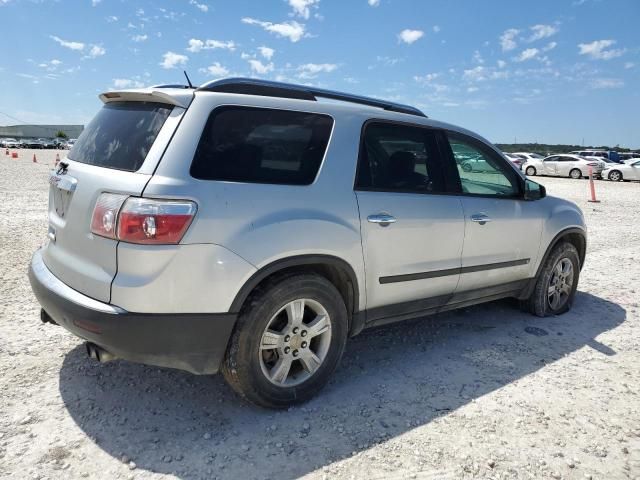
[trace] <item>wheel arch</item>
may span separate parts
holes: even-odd
[[[237,293],[230,307],[230,312],[240,312],[245,302],[251,293],[261,285],[277,276],[283,276],[289,274],[303,272],[307,273],[312,272],[323,276],[338,289],[346,305],[349,318],[349,332],[351,336],[360,332],[364,325],[364,316],[359,310],[359,303],[360,299],[358,278],[352,266],[341,258],[329,255],[311,254],[307,255],[298,255],[277,260],[262,267],[249,278]]]
[[[558,232],[553,238],[547,247],[539,263],[534,277],[530,279],[527,285],[520,294],[518,298],[522,300],[528,298],[531,294],[540,275],[542,269],[553,249],[562,241],[567,241],[573,245],[577,249],[580,263],[580,271],[583,267],[586,255],[586,250],[587,242],[586,233],[583,229],[576,227],[569,227]]]

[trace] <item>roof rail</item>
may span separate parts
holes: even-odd
[[[377,99],[322,89],[310,86],[290,84],[249,78],[229,78],[208,82],[195,90],[200,91],[205,91],[254,95],[307,100],[316,101],[318,97],[377,107],[390,111],[425,117],[427,116],[417,108],[405,105]]]

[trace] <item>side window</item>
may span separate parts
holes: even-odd
[[[462,191],[469,194],[488,195],[503,197],[516,196],[519,192],[518,185],[515,172],[497,154],[477,140],[456,133],[448,132],[448,139],[456,164],[461,183]]]
[[[370,122],[365,127],[361,142],[356,183],[356,189],[406,192],[413,193],[444,192],[444,178],[435,136],[433,132],[424,128],[381,122]]]
[[[551,156],[546,158],[542,161],[547,162],[558,161],[559,159],[559,157],[557,156]]]
[[[301,185],[309,185],[314,181],[327,148],[334,120],[326,115],[280,110],[245,107],[221,107],[212,112],[204,129],[191,166],[190,173],[196,179],[259,183]]]

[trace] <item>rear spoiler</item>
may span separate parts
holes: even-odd
[[[193,90],[177,89],[164,89],[160,90],[153,87],[149,88],[119,91],[111,91],[103,93],[99,95],[100,100],[104,103],[127,101],[149,102],[162,103],[172,105],[186,109],[190,104],[194,96]]]

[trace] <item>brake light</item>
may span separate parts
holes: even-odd
[[[97,235],[114,239],[116,238],[117,222],[118,213],[122,205],[127,198],[127,195],[121,195],[108,193],[104,193],[99,196],[93,211],[91,226],[91,232]]]
[[[148,199],[108,193],[102,193],[98,199],[94,208],[91,224],[91,232],[97,235],[130,243],[147,244],[178,244],[186,232],[197,210],[195,203],[190,201]]]
[[[160,200],[141,198],[129,198],[122,207],[118,219],[117,236],[119,240],[132,243],[147,244],[178,244],[186,232],[196,212],[196,203],[189,201]]]

